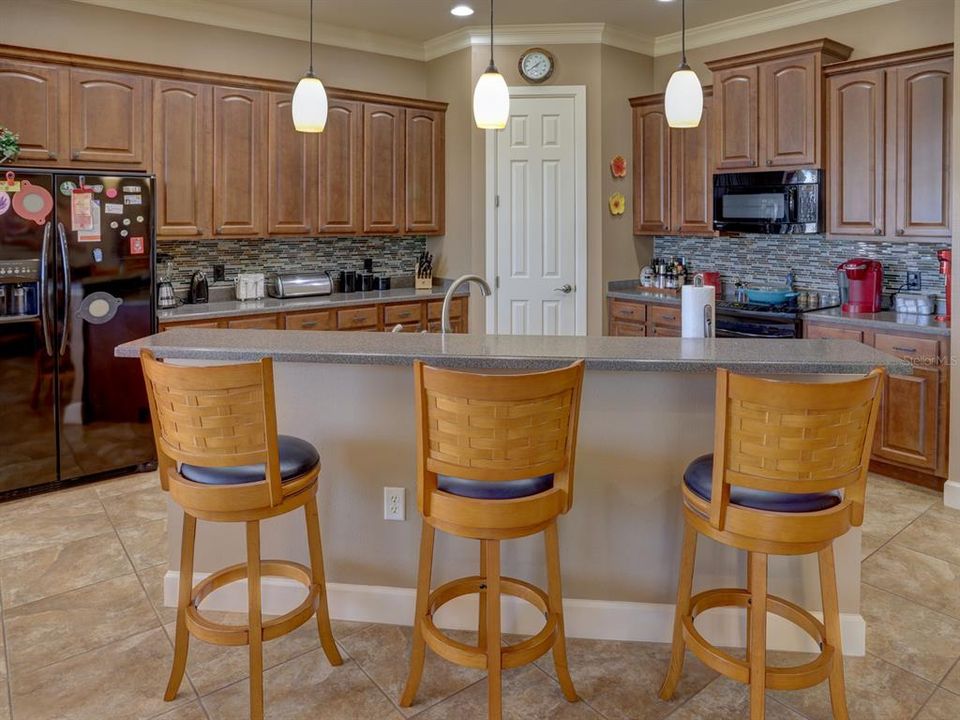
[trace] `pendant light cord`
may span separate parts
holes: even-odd
[[[682,26],[682,34],[681,38],[682,46],[682,64],[686,65],[687,62],[685,50],[685,0],[681,0]]]
[[[490,0],[490,50],[491,54],[490,61],[490,66],[494,67],[494,0]]]
[[[309,53],[310,60],[309,67],[308,76],[312,77],[314,75],[313,64],[313,43],[314,23],[313,16],[314,0],[310,0],[310,15],[309,46],[310,44]]]

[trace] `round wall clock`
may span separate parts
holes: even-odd
[[[553,73],[555,66],[555,57],[548,51],[541,48],[530,48],[521,54],[518,65],[520,74],[525,80],[535,83],[541,83],[547,80]]]

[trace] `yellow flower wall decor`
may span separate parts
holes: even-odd
[[[622,215],[625,210],[625,198],[623,194],[619,192],[615,192],[610,197],[608,203],[610,213],[615,216]]]

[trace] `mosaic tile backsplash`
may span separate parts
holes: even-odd
[[[836,268],[843,261],[857,257],[876,259],[883,263],[885,292],[894,293],[906,282],[906,271],[920,271],[922,292],[943,296],[944,280],[940,274],[936,253],[940,245],[929,243],[858,241],[814,236],[771,236],[749,235],[740,237],[656,237],[654,243],[654,257],[683,256],[691,271],[715,270],[720,272],[723,280],[731,285],[738,279],[755,286],[780,285],[789,270],[795,272],[797,289],[833,292],[837,290]],[[949,240],[945,239],[943,247],[949,246]]]
[[[166,259],[173,260],[173,284],[180,286],[188,284],[191,276],[196,270],[202,270],[212,279],[213,264],[220,263],[225,264],[225,274],[228,281],[240,272],[306,272],[327,270],[334,274],[340,270],[362,270],[363,258],[374,259],[374,273],[392,276],[413,274],[417,256],[426,249],[426,237],[325,237],[320,238],[244,238],[212,240],[161,240],[157,247],[158,272],[163,272]]]

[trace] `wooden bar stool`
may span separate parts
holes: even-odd
[[[157,447],[161,485],[184,511],[174,662],[164,700],[175,699],[185,671],[190,635],[218,645],[249,645],[250,681],[250,718],[263,719],[263,642],[285,635],[316,616],[321,645],[332,666],[342,664],[329,624],[316,494],[321,459],[314,447],[302,439],[277,434],[272,362],[267,358],[258,363],[204,367],[183,367],[158,362],[146,348],[141,356]],[[221,569],[192,587],[196,523],[198,518],[210,522],[246,522],[246,562]],[[260,521],[304,507],[311,567],[283,560],[260,560]],[[244,578],[248,579],[248,626],[215,623],[203,617],[197,607],[214,590]],[[307,598],[292,611],[263,623],[261,612],[261,576],[282,576],[302,583],[307,589]]]
[[[399,704],[404,708],[412,705],[422,676],[426,645],[442,657],[461,666],[488,670],[489,719],[502,717],[501,671],[530,663],[552,649],[559,683],[568,702],[578,700],[567,666],[563,617],[557,517],[572,508],[574,463],[583,372],[582,361],[560,370],[522,375],[485,375],[436,369],[417,361],[414,366],[418,428],[418,505],[423,517],[416,608],[409,676]],[[435,530],[481,541],[480,575],[457,579],[430,591]],[[531,535],[544,530],[548,581],[547,593],[530,583],[500,575],[500,541]],[[433,622],[433,614],[449,600],[472,593],[479,593],[479,638],[477,647],[460,643],[443,634]],[[544,613],[546,624],[536,635],[513,646],[501,646],[500,602],[502,593],[522,598]]]
[[[672,697],[682,673],[685,645],[711,669],[750,686],[750,720],[763,720],[766,689],[785,690],[808,688],[828,678],[833,715],[839,720],[847,718],[833,541],[863,521],[866,479],[884,372],[878,368],[862,379],[837,383],[794,383],[746,377],[719,370],[717,376],[714,454],[694,459],[685,472],[682,484],[684,531],[671,662],[659,695],[664,701]],[[767,594],[767,555],[798,555],[818,553],[824,622],[789,600]],[[748,551],[747,589],[708,590],[691,597],[698,532],[722,544]],[[766,625],[768,612],[781,616],[807,632],[822,649],[817,659],[796,667],[767,667],[766,663]],[[747,658],[743,661],[708,643],[695,627],[694,618],[706,610],[728,605],[747,609]]]

